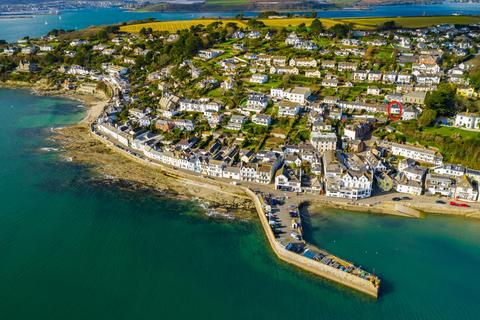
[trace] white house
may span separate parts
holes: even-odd
[[[297,173],[290,168],[286,165],[284,166],[275,177],[275,189],[280,190],[292,192],[302,192],[301,185],[301,171]]]
[[[270,69],[270,74],[283,74],[298,75],[299,73],[299,71],[297,67],[283,66],[272,66]]]
[[[245,107],[243,107],[243,110],[250,112],[260,113],[261,112],[267,107],[269,101],[267,96],[263,94],[259,93],[250,93],[247,99],[247,102]]]
[[[221,55],[225,51],[220,50],[210,49],[206,50],[200,50],[198,53],[198,57],[199,57],[203,59],[208,60],[212,59]]]
[[[333,177],[329,177],[325,179],[325,183],[326,195],[331,197],[335,197],[353,199],[359,199],[366,198],[371,196],[373,180],[372,175],[366,172],[362,172],[346,171],[342,175]]]
[[[318,151],[323,152],[330,150],[336,150],[337,142],[337,137],[335,133],[333,132],[320,132],[316,131],[318,132],[311,132],[310,137],[310,141],[311,143]]]
[[[317,67],[317,62],[315,59],[309,58],[298,58],[296,59],[291,59],[289,63],[290,66],[295,67],[295,66],[300,68],[304,67],[313,68]]]
[[[368,87],[367,90],[367,94],[370,95],[380,95],[382,90],[377,87]]]
[[[450,164],[447,164],[433,168],[433,172],[437,174],[444,175],[446,175],[456,177],[461,177],[465,174],[466,170],[466,168],[460,165]]]
[[[311,94],[310,88],[304,87],[296,87],[293,89],[284,89],[286,90],[280,89],[272,88],[270,92],[271,97],[274,98],[280,99],[284,99],[303,105],[305,104],[307,99]]]
[[[368,72],[362,70],[358,70],[358,71],[353,72],[353,81],[366,81],[368,78]]]
[[[283,100],[279,102],[278,107],[278,116],[283,117],[294,117],[299,114],[301,107],[298,103],[284,100]]]
[[[411,83],[412,79],[412,75],[408,74],[398,74],[397,77],[397,83],[402,84],[407,84]]]
[[[459,127],[473,129],[480,129],[480,115],[472,113],[460,113],[456,115],[455,120],[454,126]]]
[[[256,124],[264,126],[268,126],[271,124],[272,120],[271,116],[267,115],[263,115],[257,114],[252,117],[252,122]]]
[[[443,157],[433,150],[406,145],[402,144],[392,143],[392,151],[393,155],[395,155],[413,159],[419,161],[433,164],[438,165],[442,165]]]
[[[108,123],[103,123],[98,126],[99,130],[105,134],[111,137],[120,143],[126,146],[129,146],[129,141],[130,137],[129,135],[118,128]]]
[[[311,70],[306,70],[305,73],[305,77],[310,78],[320,78],[321,76],[321,72],[319,70],[315,69],[309,69]]]
[[[430,194],[435,195],[440,195],[448,197],[452,197],[455,192],[455,180],[449,177],[436,174],[428,174],[426,178],[425,184],[425,188]]]
[[[397,181],[396,191],[402,193],[410,194],[415,195],[421,195],[423,191],[423,187],[421,182],[416,181],[412,180],[408,180],[406,177],[402,177],[401,179]]]
[[[402,111],[402,120],[406,121],[409,120],[415,119],[418,117],[419,113],[416,108],[410,107],[404,107]]]
[[[224,128],[231,130],[237,130],[235,131],[241,130],[242,127],[246,120],[246,118],[245,116],[237,115],[232,115],[226,127]]]
[[[342,72],[343,71],[356,71],[358,66],[359,65],[355,62],[339,62],[337,67],[338,71]]]
[[[370,71],[368,74],[368,81],[370,82],[374,82],[381,81],[382,77],[382,73],[379,71]]]
[[[421,74],[436,74],[440,72],[441,68],[435,63],[428,64],[426,63],[413,63],[412,66],[412,71],[415,72],[415,71]]]
[[[458,178],[457,177],[454,198],[459,200],[470,201],[477,201],[479,193],[478,186],[473,182],[466,176],[463,176]]]
[[[267,82],[268,82],[268,75],[260,74],[252,74],[250,78],[250,82],[253,83],[263,84]]]
[[[383,75],[383,79],[382,79],[384,83],[395,83],[397,79],[397,73],[393,72],[389,72],[384,74]]]

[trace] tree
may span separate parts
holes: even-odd
[[[278,16],[279,14],[278,12],[274,11],[265,11],[261,12],[258,16],[259,19],[269,18],[271,16]]]
[[[311,24],[310,26],[310,30],[313,32],[318,33],[324,30],[324,28],[322,22],[318,19],[314,19]]]
[[[419,118],[417,122],[418,126],[422,127],[426,127],[432,124],[436,120],[437,116],[437,110],[425,109]]]
[[[211,32],[219,28],[223,23],[220,21],[216,21],[207,25],[206,30],[209,32]]]
[[[228,32],[226,33],[230,35],[234,33],[238,30],[238,26],[237,23],[233,22],[229,22],[225,25],[225,30]]]
[[[265,27],[265,24],[261,21],[259,21],[255,19],[249,19],[247,23],[248,26],[252,28],[261,28]]]
[[[471,72],[470,77],[471,83],[474,88],[478,90],[480,90],[480,68],[477,69]]]
[[[183,80],[188,79],[190,75],[186,67],[177,67],[172,69],[172,76],[179,80]]]
[[[296,31],[300,33],[303,33],[307,31],[307,29],[305,23],[301,23],[301,24],[297,26]]]
[[[375,53],[376,49],[375,47],[371,46],[369,46],[366,51],[365,55],[365,59],[370,60],[372,59]]]
[[[429,93],[425,100],[425,104],[428,109],[435,110],[437,111],[438,115],[451,115],[455,113],[456,104],[455,97],[456,92],[455,87],[447,83],[443,83],[439,85],[437,90]]]
[[[382,23],[384,24],[380,26],[377,28],[380,30],[391,30],[398,29],[398,25],[392,20]]]
[[[103,29],[104,30],[99,31],[97,35],[96,36],[97,39],[101,41],[106,41],[110,38],[109,37],[107,30]]]
[[[352,30],[353,28],[351,24],[334,24],[329,30],[334,33],[337,38],[343,38],[347,37]]]
[[[282,80],[282,84],[284,87],[288,87],[291,84],[292,76],[288,74],[284,74],[286,75],[283,75]]]

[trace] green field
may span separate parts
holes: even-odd
[[[471,24],[480,23],[480,16],[431,16],[427,17],[396,17],[374,18],[347,18],[329,19],[323,18],[319,19],[324,26],[328,28],[339,23],[351,23],[355,29],[362,30],[372,30],[388,21],[394,21],[399,26],[406,28],[415,28],[426,27],[441,24]],[[297,26],[304,22],[308,26],[314,20],[311,18],[289,18],[285,19],[268,19],[260,20],[268,26],[275,27],[280,27]]]
[[[426,132],[445,137],[451,137],[453,138],[458,137],[462,139],[476,138],[480,138],[480,132],[471,131],[465,130],[459,128],[447,127],[428,127],[423,129],[424,132]]]
[[[248,0],[206,0],[206,4],[209,5],[241,5],[246,4],[250,1]]]
[[[417,28],[426,27],[439,24],[474,24],[480,22],[480,16],[425,16],[427,17],[421,16],[423,17],[406,17],[384,18],[370,18],[340,19],[346,23],[351,23],[355,25],[355,27],[360,29],[364,27],[367,28],[374,28],[381,25],[387,21],[394,21],[398,25],[405,28]]]

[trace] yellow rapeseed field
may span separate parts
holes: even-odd
[[[372,30],[381,25],[387,21],[395,21],[398,26],[409,28],[418,28],[447,23],[452,24],[469,24],[480,23],[480,16],[428,16],[424,17],[397,17],[375,18],[347,18],[333,19],[321,18],[319,19],[327,29],[336,24],[343,23],[351,23],[355,29],[364,30]],[[206,25],[215,22],[220,21],[225,24],[231,22],[236,23],[240,27],[246,27],[246,21],[231,19],[193,19],[195,20],[175,21],[167,21],[128,25],[121,27],[121,31],[134,33],[138,33],[143,28],[151,28],[156,31],[164,31],[175,32],[179,30],[188,29],[192,26],[201,24]],[[287,27],[295,27],[303,23],[308,27],[312,22],[313,18],[281,18],[277,19],[260,19],[266,26],[276,28]]]
[[[308,28],[314,19],[312,18],[279,18],[277,19],[263,19],[259,20],[262,21],[266,26],[273,27],[279,27],[277,28],[286,27],[290,27],[288,26],[294,27],[304,23]],[[341,23],[343,22],[339,20],[321,18],[320,21],[322,22],[323,26],[328,28],[336,24]]]
[[[236,23],[240,27],[246,27],[245,23],[239,20],[235,20],[203,19],[193,19],[195,20],[175,21],[166,21],[146,23],[123,26],[119,29],[124,32],[137,33],[143,28],[151,28],[155,31],[162,31],[175,32],[179,30],[188,29],[192,26],[201,24],[206,26],[214,22],[220,21],[225,24],[231,22]]]

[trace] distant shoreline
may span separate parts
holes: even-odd
[[[231,12],[258,12],[273,11],[281,13],[293,12],[313,12],[343,10],[367,10],[373,7],[412,5],[429,5],[442,4],[446,2],[445,0],[428,0],[424,1],[420,0],[391,0],[391,2],[377,3],[347,3],[343,5],[336,3],[320,3],[310,2],[311,8],[307,5],[300,7],[293,7],[289,8],[288,5],[280,3],[272,4],[266,3],[250,3],[230,5],[228,6],[220,4],[215,5],[203,3],[204,4],[149,4],[135,9],[131,9],[132,12],[186,12],[193,11],[220,12],[227,10]]]

